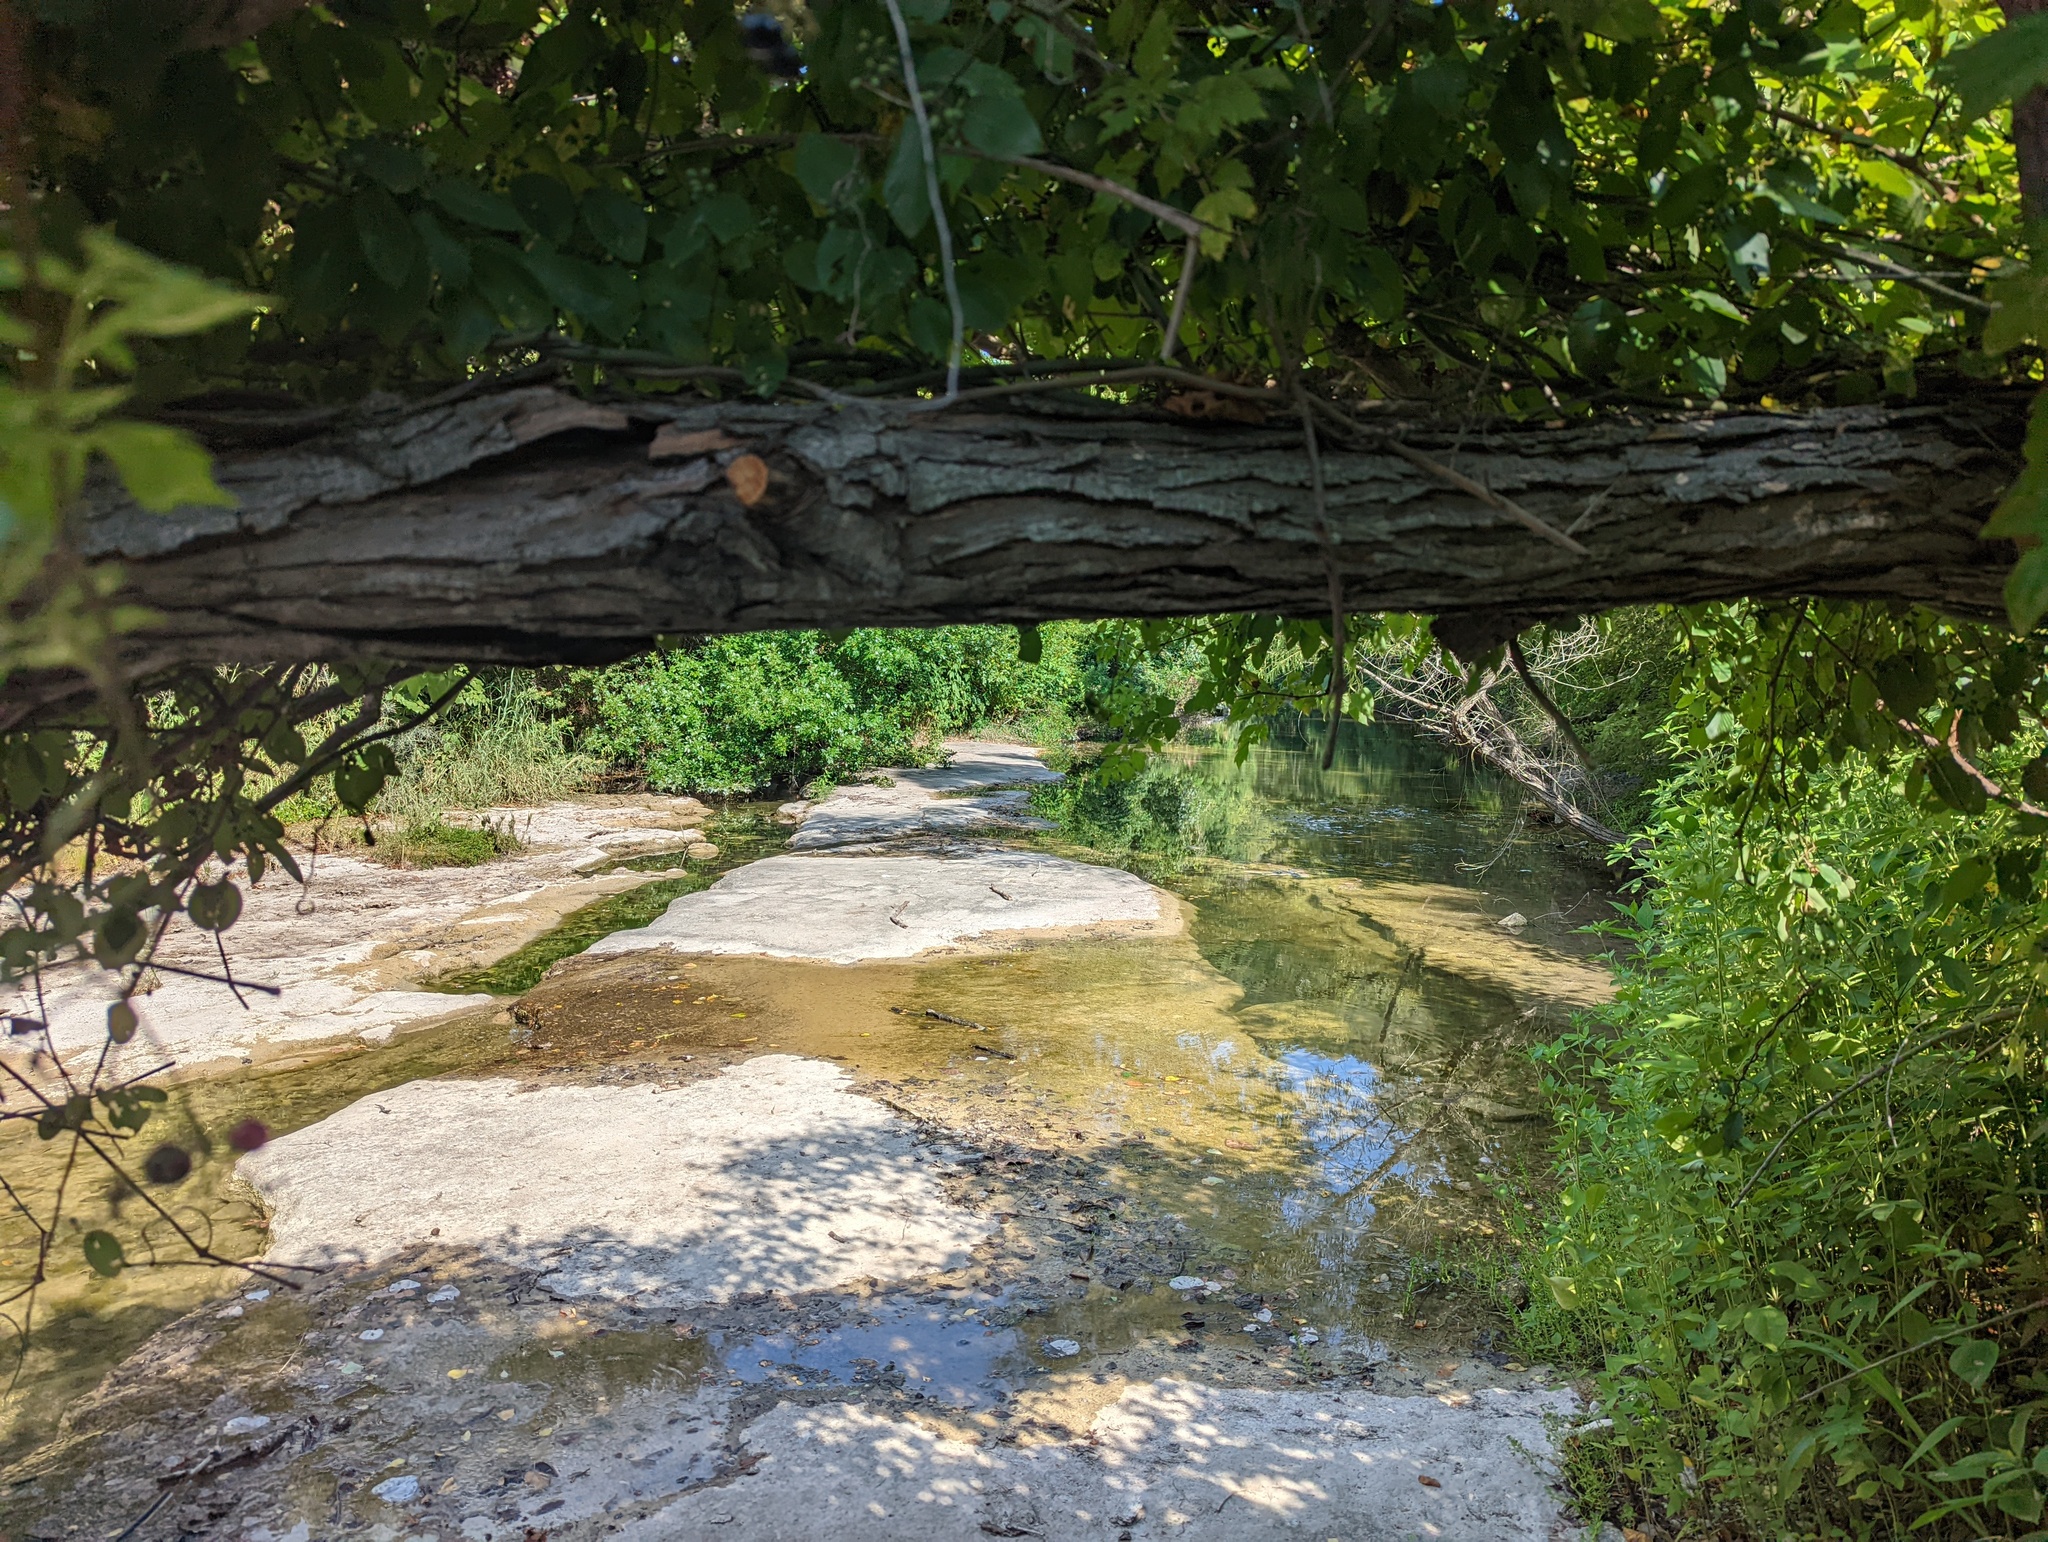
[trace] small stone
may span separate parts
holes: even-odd
[[[1500,928],[1511,932],[1521,930],[1529,924],[1527,918],[1519,912],[1512,912],[1507,916],[1500,919],[1496,924]]]
[[[697,842],[686,847],[686,856],[692,861],[707,861],[715,859],[719,854],[719,849],[716,844],[708,842]]]
[[[234,1303],[214,1313],[217,1318],[228,1319],[241,1318],[244,1314],[244,1307],[239,1303]]]
[[[1221,1185],[1225,1180],[1214,1175],[1203,1178],[1202,1182],[1204,1185],[1213,1186]]]
[[[359,1374],[365,1369],[360,1362],[350,1361],[344,1361],[339,1368],[342,1374],[352,1376]]]
[[[1042,1350],[1048,1357],[1063,1358],[1077,1356],[1080,1351],[1080,1345],[1074,1340],[1062,1338],[1052,1338],[1042,1341]]]
[[[459,1289],[452,1285],[447,1285],[436,1290],[424,1299],[430,1304],[442,1304],[457,1299],[460,1295]]]
[[[407,1278],[397,1281],[385,1288],[388,1294],[397,1295],[420,1289],[421,1285],[419,1281]]]
[[[383,1338],[385,1330],[380,1328],[373,1328],[362,1330],[358,1336],[360,1340],[367,1342],[376,1342]]]
[[[271,1289],[265,1288],[245,1293],[244,1300],[248,1302],[259,1303],[268,1299],[272,1293]]]
[[[222,1425],[222,1434],[228,1436],[236,1436],[255,1432],[269,1426],[272,1422],[269,1416],[256,1414],[232,1417]]]
[[[1203,1287],[1204,1282],[1200,1277],[1181,1275],[1170,1279],[1168,1283],[1170,1288],[1178,1291],[1199,1289]]]
[[[421,1495],[421,1485],[417,1476],[403,1475],[383,1481],[370,1490],[374,1496],[389,1504],[400,1505],[417,1501]]]
[[[1270,1308],[1262,1308],[1253,1314],[1260,1324],[1270,1324],[1273,1320],[1273,1313]]]

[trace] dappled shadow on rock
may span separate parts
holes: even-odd
[[[650,1304],[721,1300],[737,1292],[812,1289],[861,1277],[900,1278],[961,1265],[989,1226],[953,1205],[919,1161],[911,1129],[878,1104],[850,1093],[845,1074],[824,1062],[769,1054],[729,1069],[720,1077],[680,1088],[532,1086],[508,1080],[414,1082],[372,1095],[245,1158],[240,1171],[273,1211],[271,1257],[294,1263],[374,1262],[436,1238],[536,1272],[544,1288],[563,1298],[598,1296]]]
[[[627,1542],[707,1534],[747,1542],[793,1542],[827,1535],[849,1542],[945,1542],[980,1534],[1094,1541],[1117,1532],[1237,1541],[1302,1536],[1487,1538],[1492,1542],[1547,1542],[1569,1523],[1545,1465],[1545,1417],[1570,1413],[1576,1402],[1569,1393],[1482,1392],[1454,1402],[1356,1392],[1226,1390],[1179,1381],[1134,1384],[1101,1410],[1080,1440],[985,1439],[974,1431],[848,1403],[781,1406],[749,1427],[747,1448],[761,1459],[730,1486],[696,1492],[619,1534]]]

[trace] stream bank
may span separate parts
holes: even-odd
[[[1573,1406],[1568,1389],[1418,1301],[1405,1263],[1444,1235],[1499,1228],[1506,1176],[1541,1154],[1520,1048],[1605,989],[1602,971],[1548,939],[1507,933],[1472,891],[1236,865],[1142,907],[1129,875],[1072,863],[1103,904],[1033,930],[995,925],[1017,897],[998,892],[962,923],[962,896],[865,873],[862,862],[1063,871],[1070,858],[987,843],[1031,836],[1013,800],[997,794],[1007,831],[915,816],[877,835],[878,789],[848,789],[859,809],[805,811],[857,836],[774,864],[820,863],[880,940],[951,914],[943,951],[837,966],[802,885],[750,886],[741,873],[675,903],[655,926],[558,965],[500,1022],[443,1023],[394,1048],[457,1076],[398,1079],[295,1129],[243,1164],[273,1212],[272,1254],[334,1265],[307,1289],[213,1304],[169,1329],[81,1403],[9,1495],[63,1518],[130,1519],[161,1498],[162,1534],[594,1536],[643,1523],[752,1537],[815,1535],[821,1514],[855,1535],[956,1535],[962,1508],[987,1534],[1252,1536],[1303,1524],[1341,1535],[1545,1536],[1562,1518],[1555,1493],[1506,1443],[1544,1449],[1544,1420]],[[701,928],[751,914],[743,944],[778,916],[788,957],[718,952]],[[1017,782],[1015,764],[976,773],[963,745],[951,776]]]

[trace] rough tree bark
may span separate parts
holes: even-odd
[[[1266,610],[1316,614],[1329,594],[1303,445],[1295,427],[1199,424],[1083,403],[1002,411],[585,401],[547,386],[426,404],[384,404],[345,419],[206,417],[236,507],[147,515],[98,487],[83,525],[86,554],[122,561],[128,597],[159,613],[136,663],[378,656],[413,661],[586,662],[627,655],[659,633]],[[1585,555],[1541,538],[1502,510],[1385,448],[1325,446],[1329,525],[1348,609],[1433,612],[1459,645],[1485,646],[1528,624],[1632,603],[1798,595],[1898,597],[1969,614],[1996,614],[2010,552],[1976,533],[2016,466],[2024,397],[1990,394],[1952,406],[1607,421],[1591,427],[1457,429],[1392,418],[1381,431],[1576,536]]]

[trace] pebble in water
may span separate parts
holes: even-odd
[[[386,1480],[370,1489],[373,1495],[389,1504],[400,1505],[416,1501],[421,1495],[421,1485],[417,1476],[403,1475]]]
[[[1042,1348],[1044,1353],[1049,1356],[1059,1358],[1071,1357],[1080,1354],[1080,1345],[1074,1340],[1062,1338],[1053,1338],[1043,1341]]]

